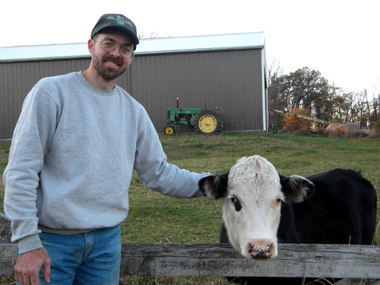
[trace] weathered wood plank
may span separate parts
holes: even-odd
[[[380,279],[377,280],[373,279],[365,280],[367,279],[343,279],[345,280],[341,280],[333,284],[336,285],[380,285]]]
[[[121,275],[130,275],[179,276],[266,276],[289,277],[301,276],[312,277],[359,278],[376,279],[380,278],[380,247],[373,246],[345,245],[279,244],[279,257],[272,260],[257,261],[244,258],[228,245],[218,244],[134,244],[123,245]]]
[[[184,276],[238,276],[307,277],[327,277],[360,279],[374,281],[368,279],[380,279],[380,246],[342,245],[285,244],[279,244],[279,256],[272,260],[259,261],[242,258],[230,245],[224,244],[122,244],[121,275]],[[0,244],[0,275],[11,275],[12,264],[17,246],[13,244]],[[347,285],[365,284],[361,283],[343,283]],[[376,283],[364,283],[368,284],[378,284]]]
[[[0,244],[0,276],[11,276],[12,274],[13,261],[14,261],[17,248],[17,244]]]
[[[11,222],[8,218],[8,217],[1,213],[0,214],[0,243],[10,243],[11,239]]]

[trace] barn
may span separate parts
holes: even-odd
[[[144,106],[151,118],[158,133],[162,133],[167,119],[167,108],[177,108],[177,97],[181,108],[198,108],[214,110],[218,107],[217,111],[224,120],[224,131],[248,131],[267,132],[268,128],[267,86],[266,71],[265,41],[263,32],[167,38],[142,39],[136,50],[134,61],[127,72],[119,79],[117,84],[122,87]],[[80,70],[84,70],[88,67],[91,58],[86,43],[71,44],[7,47],[0,48],[0,139],[8,139],[12,137],[13,130],[21,110],[23,100],[29,91],[38,80],[44,77],[62,74]]]

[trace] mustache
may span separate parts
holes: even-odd
[[[104,57],[105,62],[106,61],[110,61],[122,66],[123,64],[123,60],[120,58],[115,57],[111,56],[108,56]]]

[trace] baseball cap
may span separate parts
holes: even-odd
[[[102,30],[105,28],[114,28],[119,30],[123,32],[132,38],[134,45],[134,49],[136,49],[136,45],[140,42],[137,36],[137,32],[135,24],[128,18],[125,16],[121,14],[105,14],[100,17],[100,18],[93,29],[91,33],[91,39]]]

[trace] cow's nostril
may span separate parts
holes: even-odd
[[[250,256],[255,259],[260,259],[260,258],[264,259],[268,259],[273,256],[274,250],[274,244],[263,241],[254,241],[256,242],[251,242],[247,244],[247,251]]]

